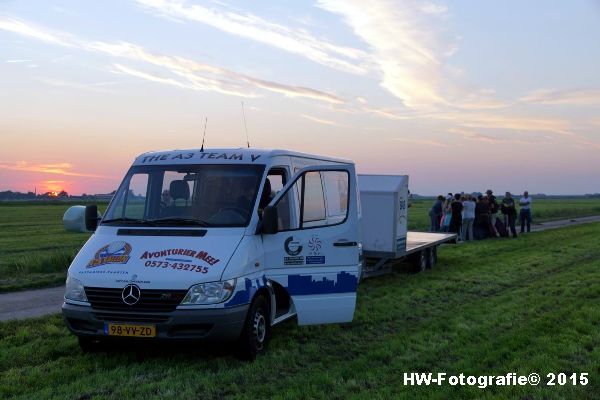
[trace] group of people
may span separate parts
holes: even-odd
[[[506,192],[504,198],[499,202],[491,190],[487,190],[485,195],[481,194],[448,193],[446,197],[439,195],[429,211],[431,222],[430,231],[435,232],[450,232],[458,234],[459,240],[466,241],[491,237],[508,237],[510,232],[514,238],[518,237],[515,225],[517,216],[517,203],[510,192]],[[530,232],[532,219],[531,208],[532,200],[526,190],[518,201],[519,209],[520,233]]]

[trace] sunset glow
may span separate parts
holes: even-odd
[[[50,3],[5,2],[0,5],[0,85],[0,190],[83,193],[108,193],[115,190],[135,155],[152,150],[199,148],[207,117],[206,147],[239,147],[247,144],[241,105],[243,100],[249,138],[252,147],[279,148],[330,155],[355,160],[360,173],[410,174],[411,191],[422,194],[485,190],[569,194],[600,192],[600,74],[600,5],[589,1],[531,3],[516,1],[497,3],[458,1],[454,2],[326,0],[278,3],[142,0],[75,3],[61,0]]]

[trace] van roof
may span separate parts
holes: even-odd
[[[205,149],[202,151],[199,149],[181,149],[166,151],[155,151],[143,153],[136,158],[133,165],[185,164],[204,163],[212,163],[216,164],[231,163],[267,164],[269,159],[276,156],[289,156],[331,162],[335,162],[349,164],[353,164],[352,161],[343,159],[278,149],[236,148],[218,148],[216,149]]]

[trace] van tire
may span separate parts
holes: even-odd
[[[259,354],[264,353],[271,336],[270,310],[269,305],[266,299],[263,295],[258,295],[252,302],[247,315],[242,332],[238,341],[238,345],[237,354],[239,358],[244,360],[253,361]]]
[[[83,336],[79,336],[78,339],[80,349],[84,353],[94,353],[101,352],[104,348],[104,343],[100,340],[89,337]]]

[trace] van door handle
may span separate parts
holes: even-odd
[[[333,246],[338,247],[351,247],[356,246],[359,244],[356,242],[344,240],[340,240],[338,241],[333,243]]]

